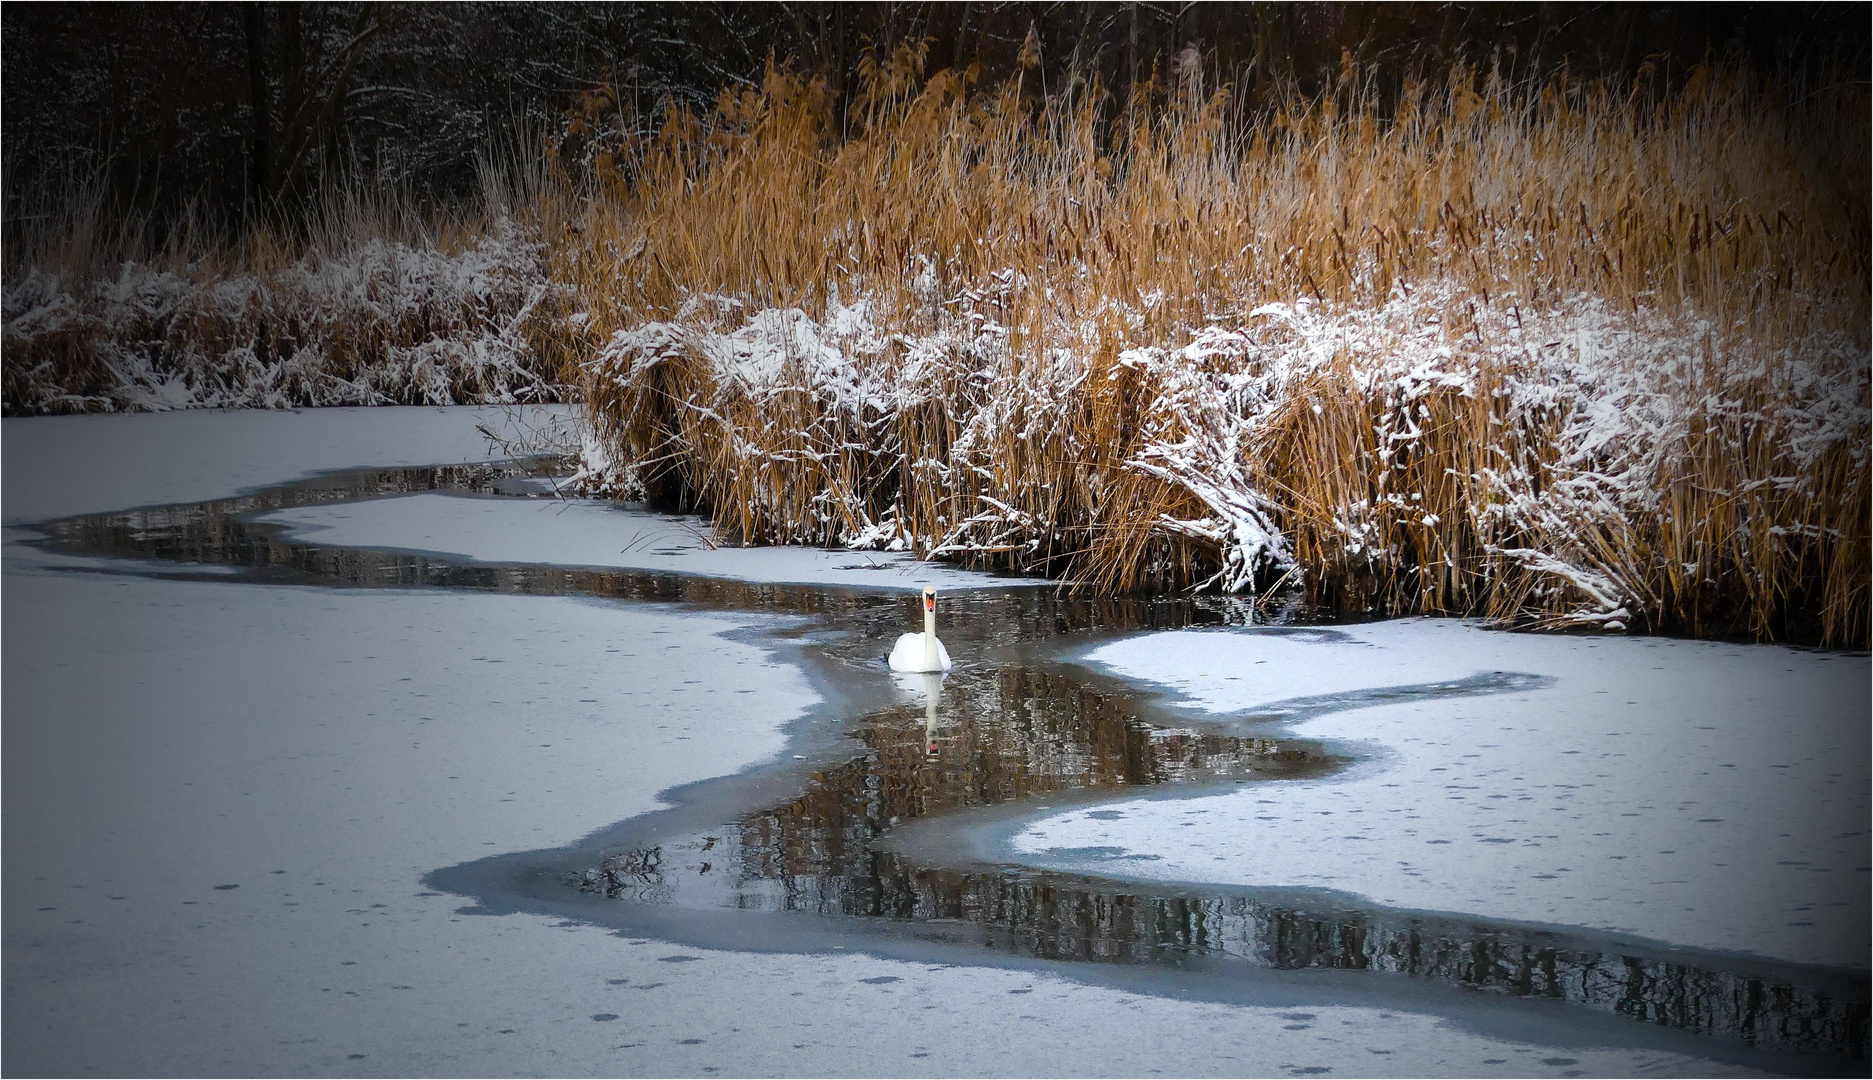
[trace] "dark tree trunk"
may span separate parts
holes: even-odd
[[[271,188],[272,157],[271,134],[272,125],[269,92],[264,70],[265,40],[264,12],[259,3],[250,0],[243,4],[243,25],[247,50],[251,128],[248,179],[249,195],[253,211],[263,211]]]
[[[1126,58],[1126,66],[1128,86],[1137,84],[1139,78],[1138,59],[1139,28],[1138,19],[1138,3],[1134,0],[1129,5],[1129,31]]]
[[[960,72],[964,67],[967,27],[971,4],[966,0],[958,6],[959,13],[954,35],[953,53],[951,67]]]

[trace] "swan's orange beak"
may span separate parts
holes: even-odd
[[[933,591],[926,591],[923,598],[925,611],[934,611],[935,607],[935,595]]]

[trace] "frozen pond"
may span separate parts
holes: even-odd
[[[1077,602],[1033,586],[848,553],[719,551],[676,519],[532,497],[539,485],[486,459],[459,410],[436,413],[429,445],[378,447],[387,460],[266,461],[182,488],[12,496],[28,445],[8,428],[6,521],[15,526],[63,513],[46,548],[11,528],[6,553],[6,1062],[10,1072],[1078,1073],[1528,1075],[1863,1071],[1867,1032],[1865,660],[1732,646],[1515,637],[1438,623],[1269,634],[1224,626],[1228,609],[1183,602]],[[1573,795],[1547,832],[1648,866],[1578,895],[1543,892],[1526,851],[1444,856],[1427,828],[1467,839],[1472,819],[1426,800],[1452,783],[1533,800],[1556,795],[1586,750],[1643,754],[1651,776],[1604,799]],[[938,685],[891,680],[880,662],[926,576],[944,588],[942,636],[962,663]],[[1766,857],[1716,867],[1740,830],[1684,835],[1676,812],[1693,797],[1735,804],[1810,868],[1804,877]],[[1636,751],[1604,749],[1576,682],[1682,699],[1711,729],[1683,737],[1669,702],[1625,717]],[[1719,694],[1730,671],[1799,720],[1772,731],[1785,763],[1678,691]],[[1314,822],[1336,797],[1411,825],[1370,825],[1381,847],[1420,843],[1409,876],[1335,846]],[[1589,646],[1734,651],[1658,676],[1569,653]],[[135,454],[235,461],[245,431],[134,436]],[[1683,877],[1731,918],[1642,919]],[[1804,800],[1751,774],[1699,777],[1732,750],[1753,768],[1800,767]],[[1807,897],[1815,930],[1770,927],[1746,915]],[[1857,933],[1815,865],[1858,887]],[[1640,849],[1664,836],[1698,860],[1687,870]],[[1858,701],[1858,744],[1840,744],[1828,722]],[[1836,701],[1832,670],[1859,674],[1858,699]],[[145,510],[149,491],[208,503]],[[303,480],[311,470],[396,465]]]

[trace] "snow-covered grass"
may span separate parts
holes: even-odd
[[[951,71],[924,80],[914,49],[878,65],[843,134],[814,85],[777,71],[761,89],[727,93],[713,117],[674,116],[653,139],[619,136],[606,189],[548,250],[555,278],[573,284],[590,355],[582,370],[607,473],[622,487],[707,507],[726,536],[762,541],[876,546],[1072,575],[1094,587],[1204,583],[1244,591],[1297,583],[1335,607],[1521,618],[1550,624],[1865,641],[1868,606],[1867,164],[1866,139],[1866,91],[1842,87],[1786,104],[1746,75],[1712,69],[1666,98],[1604,85],[1517,88],[1467,73],[1381,109],[1350,80],[1325,96],[1249,116],[1189,78],[1103,127],[1096,94],[1029,104],[1018,82],[980,91]]]
[[[395,195],[350,193],[323,206],[301,235],[262,230],[237,243],[177,225],[163,247],[146,241],[147,223],[102,211],[93,194],[78,190],[41,208],[41,220],[11,237],[1,297],[5,355],[0,401],[8,415],[213,407],[282,408],[295,406],[544,402],[560,395],[539,327],[555,304],[537,234],[497,202],[463,219],[423,222]]]
[[[1664,640],[1559,638],[1495,633],[1450,620],[1405,620],[1300,633],[1276,631],[1171,632],[1121,640],[1092,652],[1090,662],[1176,691],[1185,706],[1215,715],[1249,712],[1285,699],[1447,681],[1498,670],[1550,676],[1552,686],[1504,694],[1400,702],[1331,713],[1289,725],[1295,736],[1324,740],[1362,763],[1321,780],[1258,785],[1217,796],[1122,803],[1042,819],[1013,837],[1016,858],[1049,866],[1172,880],[1332,889],[1392,907],[1589,928],[1682,946],[1865,969],[1869,955],[1869,669],[1867,657],[1758,646]]]
[[[1095,516],[1083,563],[1084,576],[1109,588],[1140,584],[1151,536],[1200,542],[1216,555],[1211,583],[1236,592],[1296,580],[1349,607],[1484,613],[1560,626],[1669,628],[1854,640],[1865,631],[1866,366],[1864,349],[1845,334],[1824,334],[1769,355],[1740,351],[1721,364],[1706,354],[1710,324],[1695,318],[1621,314],[1590,295],[1539,313],[1479,312],[1470,327],[1487,346],[1452,343],[1443,321],[1462,293],[1450,284],[1397,294],[1377,309],[1265,304],[1239,326],[1208,326],[1180,348],[1128,348],[1101,372],[1066,358],[1028,383],[1012,382],[1026,362],[995,337],[966,349],[948,332],[911,341],[869,321],[870,305],[831,306],[823,326],[799,310],[754,312],[739,329],[713,331],[660,321],[617,333],[588,367],[595,394],[630,398],[631,420],[665,407],[684,447],[642,457],[681,456],[726,535],[764,542],[837,543],[1045,569],[1078,508]],[[1021,443],[1066,438],[1087,394],[1154,395],[1136,416],[1135,451],[1115,468],[1130,484],[1166,484],[1182,493],[1169,501],[1084,504],[1103,479],[1058,459],[1005,469],[1000,432],[1018,398],[1053,421],[1027,420]],[[947,441],[948,459],[909,463],[900,424],[943,405],[926,386],[981,385],[977,409]],[[617,478],[616,454],[587,438],[588,473]],[[911,503],[979,509],[941,512],[922,538]],[[1034,508],[1034,477],[1051,475],[1060,489]],[[627,474],[618,487],[641,492],[642,476]],[[907,475],[883,478],[894,458]]]

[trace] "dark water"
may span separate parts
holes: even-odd
[[[535,594],[579,594],[797,617],[782,631],[829,700],[811,723],[795,724],[790,749],[806,760],[668,792],[676,808],[629,821],[569,848],[512,854],[435,872],[430,884],[474,898],[482,910],[560,912],[701,945],[811,949],[837,938],[884,950],[916,947],[1079,964],[1154,968],[1171,980],[1273,970],[1330,969],[1371,972],[1381,988],[1431,984],[1510,997],[1551,999],[1730,1044],[1805,1055],[1797,1072],[1867,1060],[1869,996],[1866,973],[1776,964],[1618,942],[1589,934],[1367,908],[1333,895],[1148,885],[972,862],[937,843],[894,844],[901,834],[940,839],[953,822],[976,822],[1116,797],[1320,775],[1342,765],[1318,745],[1280,735],[1268,722],[1406,697],[1442,698],[1528,689],[1542,680],[1517,673],[1292,702],[1224,723],[1170,717],[1124,686],[1059,659],[1108,635],[1239,621],[1241,606],[1184,599],[1074,599],[1032,587],[946,597],[944,639],[977,661],[943,678],[906,676],[897,688],[883,670],[880,644],[914,619],[914,597],[805,586],[761,585],[658,573],[471,564],[418,554],[342,549],[286,540],[251,517],[294,505],[437,489],[494,496],[524,491],[526,465],[353,472],[224,501],[71,519],[45,527],[56,550],[153,562],[167,573],[208,576],[318,586],[459,588]],[[1264,632],[1331,636],[1332,628],[1294,626]]]

